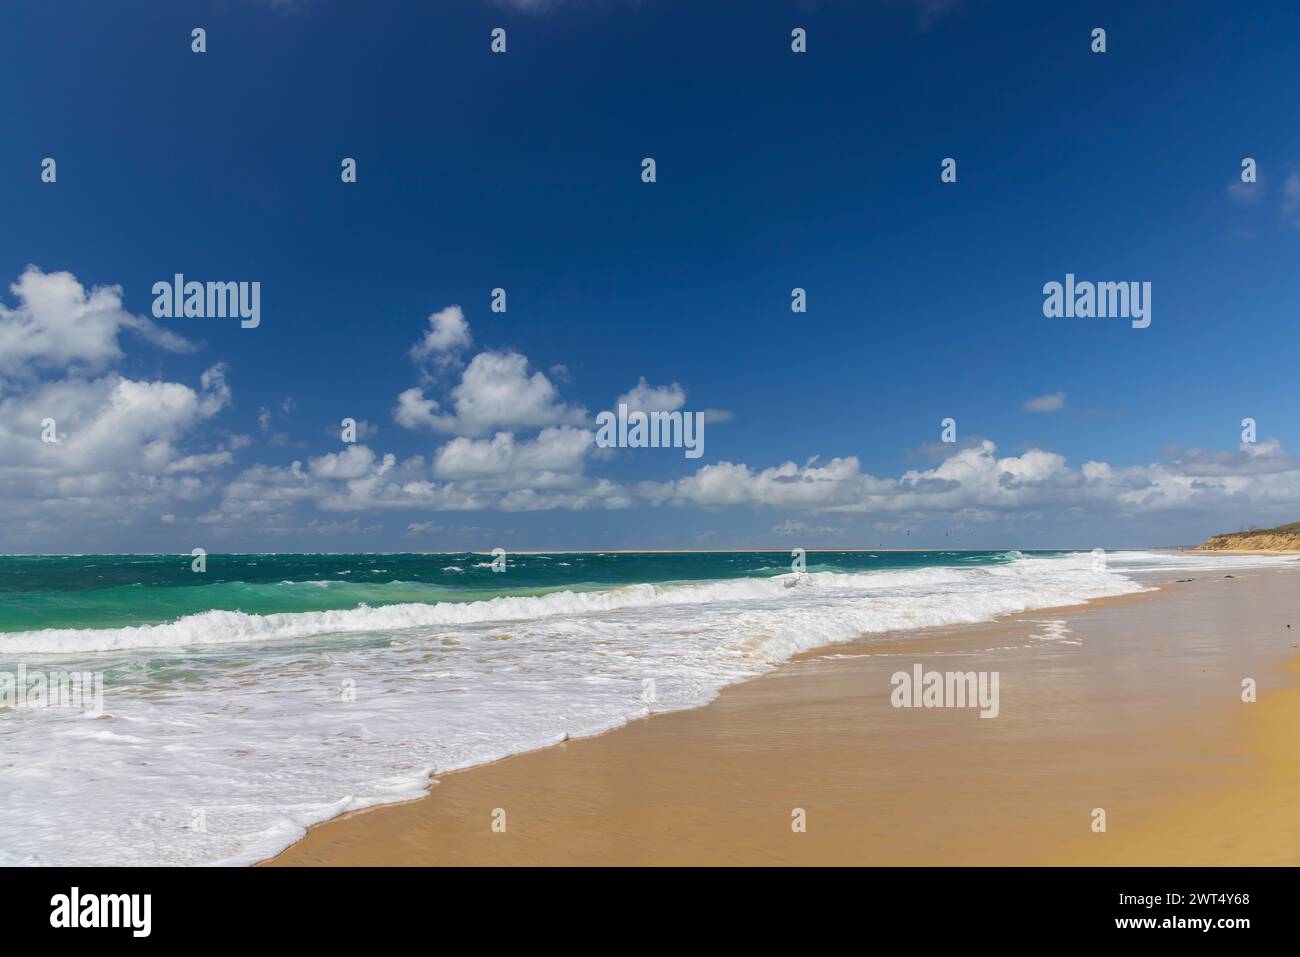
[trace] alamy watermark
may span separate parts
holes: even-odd
[[[241,318],[241,328],[256,328],[260,323],[260,281],[197,282],[185,280],[183,274],[177,273],[172,282],[164,281],[155,282],[151,290],[155,298],[151,311],[155,318]]]
[[[661,411],[630,411],[626,403],[619,403],[617,413],[603,410],[595,417],[598,428],[595,440],[597,446],[603,448],[683,448],[685,458],[692,459],[702,457],[704,450],[704,412]]]
[[[96,672],[28,670],[25,664],[18,664],[16,672],[0,671],[0,709],[28,709],[69,708],[83,710],[95,718],[103,714],[103,672]]]
[[[996,718],[1000,712],[999,695],[1000,672],[949,672],[925,671],[920,663],[913,665],[912,672],[898,671],[891,676],[891,704],[895,708],[980,708],[980,718]]]
[[[1051,280],[1043,286],[1043,315],[1049,318],[1129,318],[1133,328],[1147,328],[1151,322],[1151,281],[1107,282],[1076,281],[1075,274],[1067,272],[1064,284]]]
[[[130,929],[134,938],[148,937],[151,932],[151,894],[145,893],[100,894],[82,893],[78,886],[72,886],[68,894],[57,894],[50,898],[51,913],[49,921],[52,928],[119,928]]]

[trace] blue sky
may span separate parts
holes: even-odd
[[[0,35],[0,211],[0,347],[0,548],[7,551],[318,550],[910,545],[1086,548],[1191,543],[1213,532],[1300,518],[1294,303],[1300,282],[1300,94],[1293,54],[1300,14],[1291,4],[1131,3],[1072,5],[914,0],[869,3],[487,2],[369,4],[232,0],[222,3],[9,3]],[[597,450],[582,434],[642,379],[665,409],[711,410],[701,460],[667,449]],[[189,279],[261,282],[261,322],[151,318],[152,286],[179,271]],[[1152,323],[1044,317],[1042,285],[1070,272],[1082,279],[1152,283]],[[450,348],[411,356],[437,314]],[[92,310],[96,337],[82,330],[93,286],[119,288]],[[355,447],[338,441],[343,416],[369,423]],[[1060,393],[1057,411],[1026,412],[1026,401]],[[58,420],[59,443],[38,442],[46,414]],[[1258,160],[1259,182],[1240,184],[1242,157]],[[943,418],[956,419],[959,443],[938,443]],[[1243,447],[1240,420],[1257,419],[1258,443]],[[808,53],[790,52],[792,28],[808,30]],[[808,312],[790,312],[791,288],[807,289]],[[341,158],[357,159],[357,183],[340,182]],[[957,159],[957,183],[940,183],[942,158]],[[506,28],[507,53],[491,54],[489,32]],[[494,287],[508,291],[505,315],[488,309]],[[190,52],[192,28],[207,30],[207,53]],[[1090,52],[1092,28],[1107,29],[1107,52]],[[657,183],[641,182],[641,158],[657,160]],[[41,182],[42,158],[57,160],[57,182]]]

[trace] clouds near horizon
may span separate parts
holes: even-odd
[[[16,304],[0,306],[0,339],[8,344],[0,387],[0,476],[4,489],[3,516],[33,538],[106,515],[123,528],[156,522],[233,530],[338,528],[315,513],[486,511],[516,512],[648,509],[747,509],[799,515],[958,516],[977,522],[1054,510],[1083,515],[1158,513],[1178,509],[1211,513],[1228,503],[1262,509],[1300,507],[1300,463],[1273,438],[1218,452],[1167,446],[1158,461],[1128,466],[1090,460],[1072,467],[1060,453],[1036,447],[1005,456],[986,438],[947,447],[936,465],[889,476],[871,474],[852,453],[757,467],[723,458],[672,478],[627,481],[591,474],[596,456],[589,412],[518,351],[485,348],[463,361],[474,340],[462,310],[452,305],[432,314],[408,355],[419,365],[455,357],[458,377],[440,386],[435,378],[398,393],[392,416],[403,429],[446,437],[425,456],[376,450],[364,441],[282,464],[238,461],[252,453],[247,438],[214,424],[233,402],[224,363],[211,363],[194,384],[124,377],[117,369],[125,355],[123,332],[138,333],[138,345],[184,354],[196,346],[123,310],[118,287],[87,289],[69,272],[47,274],[32,266],[10,287]],[[678,381],[656,386],[643,375],[613,401],[643,411],[678,411],[687,405],[687,391]],[[769,528],[776,536],[837,534],[840,527],[788,519]],[[273,405],[288,417],[297,404],[289,397],[260,396],[263,431],[270,432]],[[1024,401],[1026,412],[1055,412],[1066,406],[1060,390]],[[57,421],[57,443],[41,441],[41,422]]]

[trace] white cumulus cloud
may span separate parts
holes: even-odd
[[[1046,413],[1059,411],[1065,408],[1066,395],[1062,390],[1029,399],[1024,402],[1023,407],[1024,411],[1038,413]]]
[[[9,288],[18,303],[12,308],[0,302],[0,375],[29,376],[42,369],[77,370],[89,375],[115,364],[123,355],[117,339],[123,329],[133,330],[158,347],[177,352],[193,351],[194,347],[188,340],[153,323],[150,319],[128,313],[122,307],[120,286],[95,287],[89,291],[69,272],[45,273],[36,266],[29,266]]]

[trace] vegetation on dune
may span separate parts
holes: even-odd
[[[1283,551],[1300,551],[1300,522],[1294,522],[1272,528],[1261,529],[1252,525],[1237,532],[1215,535],[1197,548],[1204,550]]]

